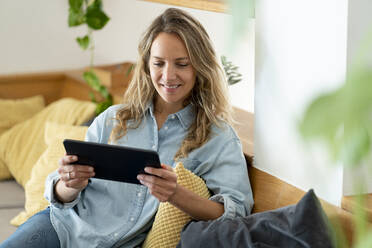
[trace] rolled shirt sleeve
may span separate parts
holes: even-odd
[[[62,209],[68,209],[74,207],[79,201],[81,196],[80,192],[77,197],[74,201],[67,203],[63,203],[57,200],[54,193],[54,187],[57,182],[60,178],[60,176],[57,171],[52,172],[54,173],[49,174],[46,180],[45,187],[44,197],[49,201],[51,206]]]
[[[227,142],[221,147],[219,151],[214,151],[218,154],[212,166],[213,169],[210,169],[202,176],[206,182],[207,186],[214,194],[210,199],[216,202],[222,203],[224,206],[224,214],[219,218],[222,219],[228,218],[230,219],[236,217],[249,215],[253,206],[253,197],[248,175],[246,163],[242,150],[240,142],[238,138],[233,138]]]

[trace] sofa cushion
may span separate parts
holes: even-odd
[[[26,197],[25,210],[21,212],[11,220],[11,224],[17,226],[22,224],[30,217],[36,213],[44,209],[49,205],[43,195],[45,187],[45,181],[47,176],[58,168],[58,160],[66,153],[62,143],[65,138],[71,139],[84,140],[85,135],[88,127],[67,125],[49,122],[47,121],[45,131],[45,141],[48,147],[40,157],[32,169],[30,180],[26,183],[25,190]]]
[[[147,247],[156,248],[175,248],[180,239],[180,235],[182,228],[192,219],[189,215],[169,203],[165,202],[166,203],[160,203],[153,225],[142,247],[147,248]],[[185,169],[182,163],[178,163],[175,168],[175,171],[177,175],[177,183],[204,198],[210,198],[210,193],[204,181],[193,173],[187,169]]]
[[[24,186],[30,177],[32,168],[40,156],[46,148],[44,138],[45,122],[50,121],[65,124],[79,125],[93,116],[95,109],[95,104],[87,101],[81,101],[69,98],[65,98],[51,104],[31,118],[13,127],[0,136],[0,160],[5,163],[10,172],[17,182],[23,186]]]
[[[45,105],[43,97],[39,95],[40,96],[35,96],[27,98],[19,99],[0,99],[0,135],[13,126],[30,118],[45,107]],[[10,179],[11,177],[10,172],[4,163],[0,159],[0,179]]]
[[[44,98],[40,95],[31,97],[19,99],[0,99],[0,135],[8,129],[16,124],[26,120],[30,118],[34,115],[40,111],[45,107]]]
[[[333,243],[333,238],[327,217],[324,212],[319,201],[314,192],[311,190],[296,204],[269,211],[262,212],[243,217],[223,220],[219,219],[211,221],[195,221],[186,226],[181,235],[181,240],[176,248],[187,247],[263,247],[267,248],[282,247],[296,247],[300,248],[317,247],[336,247]]]

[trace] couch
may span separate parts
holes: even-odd
[[[243,145],[243,150],[245,154],[255,202],[253,212],[259,212],[276,209],[288,205],[297,203],[305,193],[305,192],[289,184],[254,167],[253,162],[253,114],[247,112],[239,109],[235,109],[236,118],[239,122],[235,127]],[[39,94],[43,95],[48,104],[65,97],[71,97],[83,100],[89,100],[89,96],[90,88],[82,81],[82,70],[75,70],[77,71],[13,75],[0,76],[0,98],[23,98]],[[23,188],[13,180],[0,181],[0,243],[17,229],[8,223],[17,213],[23,209],[25,200]],[[332,205],[324,201],[321,201],[323,207],[331,222],[339,226],[345,231],[349,245],[352,241],[353,227],[350,213],[342,209]],[[125,73],[130,64],[129,62],[117,65],[109,66],[101,68],[111,72],[111,79],[117,78],[118,74],[122,73],[119,82],[114,80],[107,83],[110,92],[114,94],[114,99],[119,100],[128,84],[130,76]]]

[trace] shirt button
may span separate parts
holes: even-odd
[[[168,130],[168,126],[165,126],[164,129],[167,130]]]
[[[156,149],[156,145],[154,145],[153,144],[152,149]]]
[[[114,236],[117,237],[118,235],[118,233],[114,233]]]
[[[131,216],[130,221],[133,222],[134,220],[133,216],[132,218]]]
[[[172,114],[171,119],[175,119],[175,115],[173,115]]]
[[[142,195],[139,191],[139,193],[137,193],[137,196],[140,197]]]

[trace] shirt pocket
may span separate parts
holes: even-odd
[[[202,162],[196,159],[185,159],[180,162],[182,162],[184,167],[189,170],[193,172],[194,174],[198,174],[196,172],[200,169],[199,167],[201,163]]]

